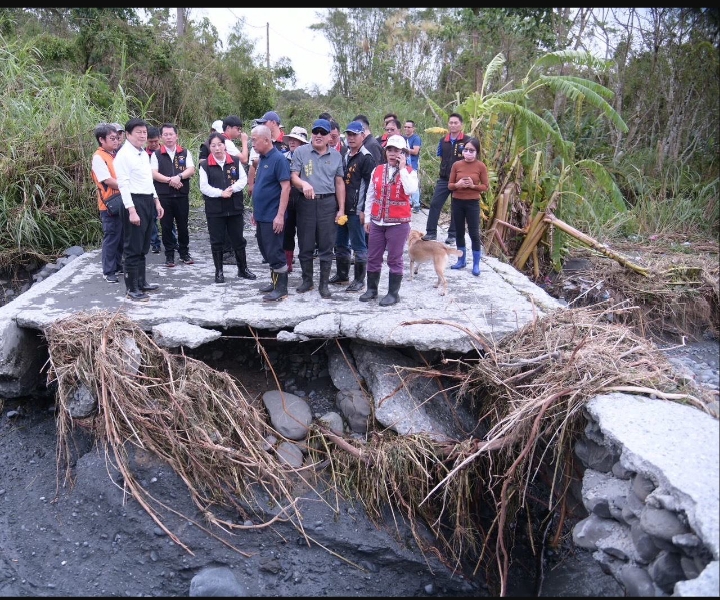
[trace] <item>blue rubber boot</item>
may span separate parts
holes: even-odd
[[[472,251],[473,257],[473,263],[472,274],[475,276],[479,276],[480,272],[480,268],[481,250],[476,251]]]
[[[457,250],[461,251],[462,255],[458,257],[456,264],[452,265],[450,269],[460,269],[466,266],[466,247],[458,247]]]

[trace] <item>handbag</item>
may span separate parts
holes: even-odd
[[[120,212],[124,205],[122,199],[121,194],[118,192],[109,197],[107,200],[102,200],[105,206],[109,215],[112,216],[118,216]]]

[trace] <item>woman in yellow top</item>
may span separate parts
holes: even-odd
[[[478,139],[473,137],[467,141],[463,150],[463,160],[456,161],[452,166],[447,186],[452,193],[451,205],[452,217],[456,227],[457,249],[463,252],[456,264],[451,266],[451,269],[460,269],[466,267],[465,226],[466,222],[472,246],[473,262],[472,274],[478,276],[480,272],[481,244],[480,235],[480,194],[488,190],[489,186],[488,172],[485,164],[477,158],[480,148],[480,143]]]

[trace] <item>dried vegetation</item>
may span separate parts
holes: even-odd
[[[584,424],[583,405],[595,395],[617,391],[647,395],[658,400],[684,402],[703,410],[710,399],[688,381],[678,379],[657,347],[619,322],[634,309],[625,304],[563,311],[533,322],[496,345],[477,339],[486,350],[482,360],[445,362],[447,376],[458,381],[457,391],[468,399],[489,433],[484,437],[440,443],[421,435],[399,436],[390,431],[372,430],[364,441],[332,434],[317,423],[311,427],[309,465],[327,467],[322,481],[338,494],[361,502],[370,516],[380,525],[388,508],[410,525],[422,551],[431,552],[459,572],[485,575],[495,592],[505,596],[512,545],[520,523],[526,523],[534,551],[546,542],[557,547],[563,538],[568,488],[574,475],[572,447]],[[227,532],[243,527],[214,517],[213,507],[224,506],[244,514],[258,499],[254,490],[261,490],[280,509],[278,518],[292,520],[299,529],[292,483],[307,470],[292,470],[278,458],[266,441],[268,435],[283,438],[269,426],[264,409],[253,404],[238,381],[200,362],[159,348],[145,333],[120,313],[81,313],[53,324],[46,333],[50,355],[49,381],[57,383],[59,485],[71,481],[71,431],[76,425],[90,429],[110,460],[122,474],[126,488],[177,543],[183,544],[162,522],[157,502],[132,474],[128,448],[142,448],[165,460],[182,478],[208,523]],[[98,413],[85,419],[71,419],[68,405],[79,386],[86,386],[98,399]],[[532,500],[548,508],[542,523],[531,523],[527,504]],[[430,542],[421,531],[428,526],[436,538]],[[427,377],[437,377],[437,366],[427,370]]]

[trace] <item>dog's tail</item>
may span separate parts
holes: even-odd
[[[452,248],[447,247],[445,248],[447,255],[451,256],[455,256],[459,257],[463,255],[462,251]]]

